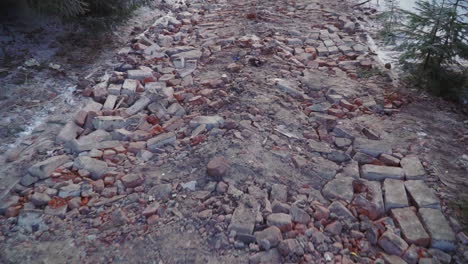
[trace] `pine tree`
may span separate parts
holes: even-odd
[[[379,32],[380,37],[384,40],[386,44],[394,45],[398,37],[397,34],[397,28],[403,19],[403,15],[401,10],[399,7],[398,0],[385,0],[384,5],[386,10],[380,14],[379,18],[381,22],[381,28]]]
[[[410,66],[419,84],[427,87],[432,91],[440,95],[448,94],[453,95],[455,88],[463,89],[467,89],[467,68],[459,62],[468,59],[468,26],[466,17],[466,13],[468,6],[468,0],[451,0],[427,1],[419,0],[417,3],[416,12],[412,12],[404,11],[407,22],[402,25],[400,33],[402,34],[404,41],[400,46],[404,51],[401,57],[401,61],[405,66]]]

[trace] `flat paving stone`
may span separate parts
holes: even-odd
[[[336,178],[330,181],[326,184],[322,190],[322,193],[324,197],[330,200],[343,200],[349,203],[350,203],[354,195],[352,183],[354,179],[355,178],[347,177],[339,177],[341,178]]]
[[[367,154],[376,158],[380,155],[385,153],[386,154],[392,154],[391,147],[388,143],[382,141],[363,139],[365,138],[356,138],[353,145],[355,151],[357,152],[361,152]]]
[[[413,180],[405,182],[405,187],[409,195],[411,201],[419,208],[429,208],[440,209],[440,202],[434,193],[432,189],[425,184],[423,180]]]
[[[379,166],[366,164],[361,167],[361,177],[370,180],[377,180],[379,181],[384,180],[388,178],[395,179],[400,179],[400,180],[404,179],[404,173],[402,169],[397,167]]]
[[[401,180],[391,179],[385,179],[384,183],[385,201],[385,207],[386,211],[388,211],[395,208],[401,208],[406,207],[409,205],[404,183],[405,182]]]
[[[456,245],[455,244],[456,240],[456,236],[442,212],[438,209],[428,208],[420,208],[419,213],[423,223],[431,237],[431,247],[439,249],[445,251],[452,251],[456,249]]]
[[[403,158],[400,162],[400,163],[404,171],[406,180],[416,180],[423,179],[425,175],[425,170],[421,163],[421,162],[418,157],[414,156],[410,156]]]
[[[414,244],[425,247],[429,246],[431,239],[429,235],[424,228],[422,224],[414,211],[411,208],[408,207],[404,208],[391,209],[391,213],[398,226],[399,226],[402,232],[403,238],[410,244]]]

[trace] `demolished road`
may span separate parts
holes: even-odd
[[[196,1],[174,6],[117,53],[121,65],[80,92],[90,101],[54,136],[57,148],[29,165],[0,204],[1,263],[129,263],[462,263],[467,261],[467,240],[461,226],[434,188],[435,177],[422,153],[374,122],[389,124],[409,101],[392,89],[383,66],[377,63],[361,36],[360,18],[354,16],[346,1]],[[361,76],[377,70],[382,72],[365,78]]]

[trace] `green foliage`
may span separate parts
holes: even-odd
[[[358,78],[363,79],[367,79],[376,76],[384,76],[384,74],[377,68],[368,69],[358,68],[356,72]]]
[[[66,17],[81,15],[87,12],[88,3],[82,0],[27,0],[27,6],[42,13],[55,14]]]
[[[438,95],[453,97],[458,92],[464,92],[467,88],[467,68],[459,62],[468,59],[468,24],[463,19],[463,15],[466,11],[468,0],[452,0],[426,1],[420,0],[417,2],[416,13],[403,11],[406,17],[406,22],[400,26],[399,33],[403,36],[404,42],[398,47],[404,51],[399,61],[413,74],[412,79],[419,85]]]
[[[149,0],[26,0],[27,6],[42,13],[56,15],[64,17],[73,17],[87,15],[107,15],[125,13],[144,3],[149,2]]]
[[[381,28],[379,32],[380,37],[384,40],[386,44],[394,45],[397,39],[397,27],[401,22],[403,18],[403,14],[398,4],[398,0],[385,0],[385,11],[380,14],[378,18],[381,23]]]

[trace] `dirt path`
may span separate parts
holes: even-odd
[[[462,163],[466,148],[464,119],[446,104],[429,97],[431,104],[411,93],[403,94],[391,85],[384,68],[376,63],[367,47],[359,26],[365,16],[362,10],[351,10],[344,1],[243,1],[192,2],[172,8],[172,13],[160,18],[141,35],[135,36],[128,47],[119,51],[120,64],[110,76],[81,92],[91,97],[84,108],[66,121],[64,128],[48,138],[58,142],[53,152],[48,148],[31,158],[37,161],[27,165],[1,206],[0,259],[2,263],[387,263],[414,263],[426,261],[462,263],[467,260],[467,241],[460,213],[450,201],[461,201],[467,193],[466,170]],[[25,164],[25,157],[14,162]]]

